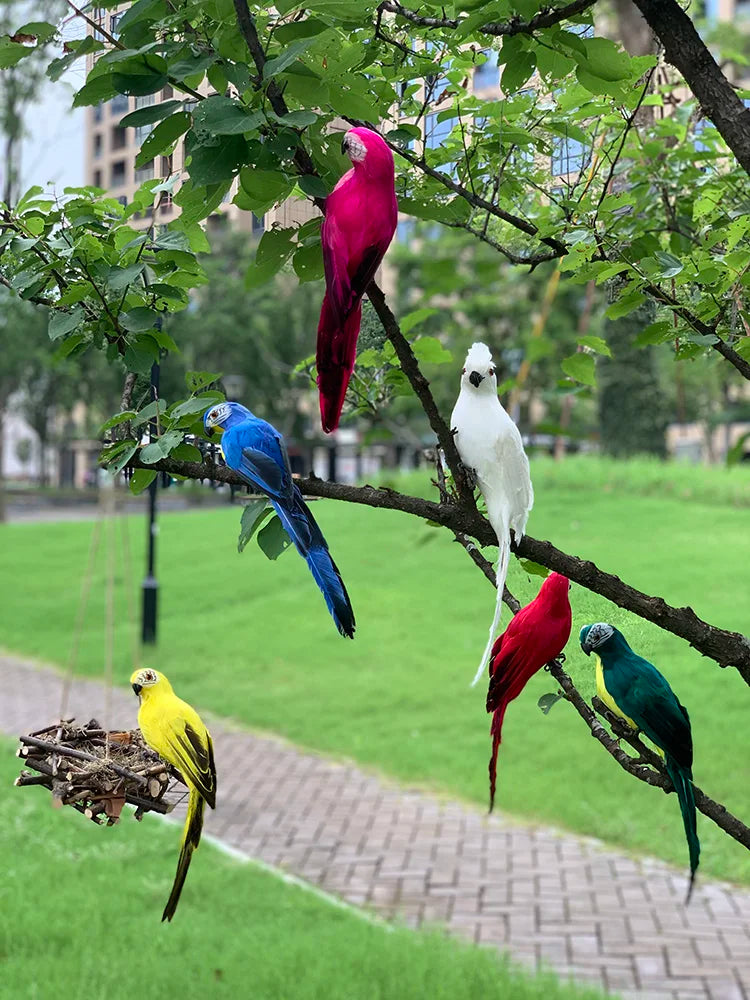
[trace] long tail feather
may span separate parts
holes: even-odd
[[[175,878],[171,892],[163,913],[162,920],[172,921],[177,906],[194,850],[199,846],[203,824],[204,811],[205,807],[203,799],[195,789],[191,788],[189,795],[188,810],[177,867]]]
[[[286,530],[300,553],[305,559],[312,574],[325,599],[326,605],[340,634],[350,638],[354,637],[356,623],[350,599],[340,573],[329,551],[324,537],[307,505],[297,491],[294,500],[294,506],[290,509],[274,503],[275,508]]]
[[[496,582],[497,590],[494,616],[489,632],[488,641],[478,668],[471,684],[472,688],[477,684],[487,665],[497,634],[502,613],[502,599],[509,566],[510,552],[510,541],[506,531],[499,543],[499,553],[496,574]]]
[[[316,362],[317,366],[317,382],[319,389],[321,421],[324,432],[330,433],[338,427],[348,385],[355,363],[357,342],[361,321],[361,302],[357,303],[342,324],[331,305],[327,293],[323,302],[318,329]]]
[[[490,796],[489,813],[493,811],[496,789],[497,763],[498,753],[501,742],[501,732],[505,713],[508,703],[503,700],[496,710],[493,715],[490,732],[493,737],[491,758],[488,765],[490,785]]]
[[[685,902],[685,906],[689,903],[693,889],[697,869],[699,864],[700,850],[700,844],[697,833],[696,810],[692,780],[689,770],[681,766],[670,756],[666,754],[665,761],[667,770],[677,793],[689,851],[690,871],[690,881]]]

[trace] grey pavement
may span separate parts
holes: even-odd
[[[530,969],[543,968],[633,1000],[750,1000],[750,890],[699,878],[689,907],[684,906],[686,875],[657,860],[632,858],[595,841],[542,826],[522,824],[503,814],[488,816],[477,807],[405,787],[355,765],[304,752],[283,741],[211,720],[219,780],[218,809],[207,817],[207,831],[235,850],[292,874],[348,902],[413,926],[444,926],[453,934],[503,950]],[[6,655],[0,658],[0,731],[17,736],[59,718],[61,675]],[[134,728],[137,708],[134,697],[121,689],[113,691],[111,718],[106,720],[104,687],[98,682],[77,680],[73,687],[70,712],[84,721],[93,716],[108,725]]]

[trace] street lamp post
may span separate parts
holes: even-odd
[[[157,510],[157,492],[159,476],[157,475],[149,485],[148,534],[147,539],[147,571],[142,586],[142,644],[154,645],[157,637],[157,621],[158,583],[155,573],[156,536],[158,529],[156,520]],[[158,400],[160,367],[158,361],[153,363],[151,370],[151,400]],[[150,422],[150,440],[153,440],[157,432],[157,422],[153,418]]]

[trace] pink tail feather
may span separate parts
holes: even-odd
[[[317,383],[319,388],[322,429],[327,433],[334,431],[338,426],[350,377],[354,367],[357,342],[361,320],[361,301],[357,303],[342,324],[330,303],[328,293],[323,301],[318,329],[317,346]]]

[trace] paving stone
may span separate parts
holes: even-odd
[[[441,926],[458,936],[507,951],[514,960],[532,969],[549,967],[562,976],[615,992],[625,1000],[750,1000],[750,891],[698,878],[690,905],[685,908],[686,874],[652,858],[639,859],[621,855],[592,839],[516,822],[511,818],[400,786],[351,765],[304,752],[277,738],[247,733],[219,720],[208,719],[215,743],[219,784],[217,809],[206,817],[206,830],[242,852],[307,880],[357,906],[364,906],[411,926]],[[0,731],[13,735],[53,722],[60,714],[61,674],[13,658],[0,656],[0,678],[4,695],[0,707]],[[136,725],[137,701],[124,690],[113,691],[107,719],[107,698],[98,682],[77,680],[71,691],[70,714],[126,729]],[[184,802],[169,817],[183,822]]]

